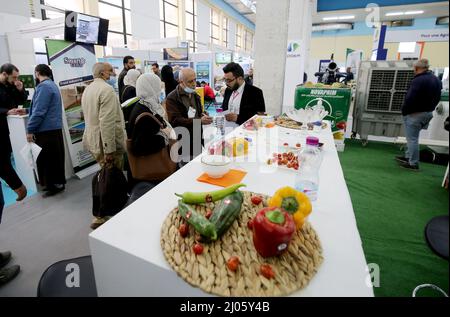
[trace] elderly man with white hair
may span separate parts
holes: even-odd
[[[106,165],[112,165],[122,170],[123,169],[125,149],[125,125],[123,115],[118,98],[112,86],[107,83],[111,76],[115,76],[114,70],[112,65],[108,63],[96,63],[93,68],[94,81],[85,89],[82,98],[82,107],[85,119],[86,128],[84,132],[83,141],[85,148],[89,150],[96,160],[102,167]],[[109,217],[96,217],[90,228],[95,229],[109,219]]]
[[[415,76],[411,83],[402,108],[402,113],[404,117],[405,129],[407,141],[407,149],[405,157],[397,157],[396,159],[399,163],[401,167],[414,171],[419,171],[419,165],[420,156],[419,145],[419,137],[421,129],[427,129],[429,124],[433,117],[433,112],[441,100],[442,83],[433,73],[429,71],[430,66],[428,59],[421,59],[414,64],[414,68]]]
[[[202,132],[202,125],[208,125],[212,123],[212,118],[207,115],[202,106],[200,96],[195,92],[196,84],[196,74],[194,70],[190,68],[185,68],[180,71],[180,83],[174,91],[167,96],[166,105],[169,123],[177,130],[177,128],[185,128],[189,133],[191,139],[187,140],[183,140],[180,138],[182,144],[187,144],[187,141],[190,141],[190,147],[189,158],[185,155],[183,155],[183,160],[185,162],[201,154],[203,141]],[[187,152],[186,148],[183,149],[183,154]],[[195,125],[199,127],[199,129],[194,129]]]

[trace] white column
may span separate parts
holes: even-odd
[[[288,34],[288,20],[289,16],[290,0],[279,0],[277,1],[258,1],[256,24],[255,51],[255,63],[254,67],[255,77],[255,85],[263,90],[266,104],[266,111],[272,115],[281,115],[283,99],[283,90],[285,77],[286,55],[286,46]]]
[[[310,46],[312,27],[313,0],[290,0],[291,4],[289,18],[288,45],[291,44],[291,50],[288,54],[286,61],[286,68],[283,105],[284,110],[294,106],[296,86],[303,83],[304,72],[307,68],[305,64],[309,59]],[[299,45],[297,50],[295,43]]]
[[[179,36],[184,42],[186,39],[186,14],[185,1],[183,0],[178,0],[178,26],[179,24],[178,30]]]
[[[144,40],[153,40],[161,38],[160,23],[160,14],[159,1],[137,0],[132,0],[131,3],[131,17],[133,36],[134,38]]]
[[[229,19],[229,30],[228,37],[229,35],[228,42],[228,49],[234,51],[236,46],[236,23],[233,19]]]
[[[210,35],[210,8],[204,1],[198,0],[197,5],[198,5],[197,12],[197,21],[198,31],[197,35],[198,49],[199,52],[209,51]]]

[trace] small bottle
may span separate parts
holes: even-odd
[[[216,134],[221,137],[223,137],[225,134],[225,118],[223,114],[223,109],[217,109],[217,113],[213,120],[214,127],[216,128]]]
[[[297,173],[295,181],[295,186],[296,190],[302,192],[308,196],[311,201],[317,200],[317,197],[319,185],[319,174],[320,168],[322,161],[322,154],[319,148],[319,139],[315,137],[307,137],[306,144],[305,148],[300,152],[299,157],[299,170]]]

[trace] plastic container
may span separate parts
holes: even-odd
[[[216,129],[216,134],[221,137],[225,135],[225,117],[223,114],[223,109],[217,109],[217,114],[213,119],[213,124]]]
[[[306,141],[306,145],[300,153],[299,156],[299,170],[296,176],[295,181],[295,186],[296,190],[304,193],[308,196],[311,201],[317,200],[318,191],[319,185],[319,173],[322,161],[322,154],[319,148],[319,139],[315,137],[307,137]]]

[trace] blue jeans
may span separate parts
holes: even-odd
[[[428,126],[433,117],[433,112],[422,112],[420,113],[415,113],[404,116],[405,129],[407,141],[407,149],[405,157],[409,160],[409,164],[413,166],[418,166],[420,158],[419,143],[419,136],[422,129],[428,129]]]

